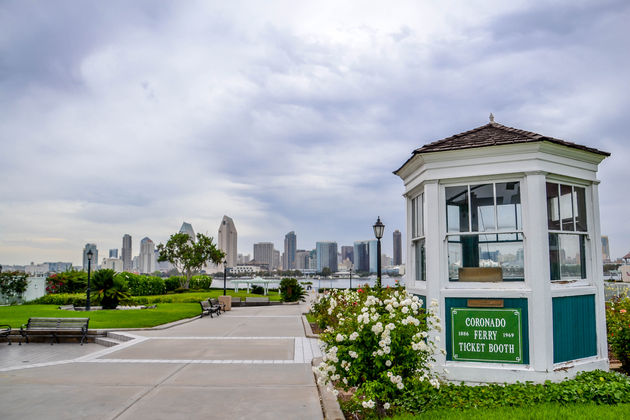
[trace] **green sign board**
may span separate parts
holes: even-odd
[[[522,345],[523,346],[521,322],[521,310],[513,308],[490,309],[482,308],[451,308],[452,357],[454,361],[468,361],[506,363],[523,363]]]

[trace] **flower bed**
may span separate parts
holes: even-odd
[[[621,368],[625,373],[630,374],[630,297],[624,296],[619,297],[615,297],[606,303],[606,317],[608,338],[608,342],[617,359],[621,362]]]

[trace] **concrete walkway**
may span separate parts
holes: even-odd
[[[306,311],[306,303],[298,305],[235,308],[219,317],[207,317],[167,329],[126,332],[135,339],[110,348],[94,344],[80,346],[76,344],[57,345],[39,344],[0,346],[0,417],[5,419],[45,418],[50,419],[193,419],[198,418],[245,419],[322,419],[322,410],[311,367],[311,358],[321,356],[316,340],[305,337],[300,314]]]

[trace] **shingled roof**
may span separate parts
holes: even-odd
[[[489,123],[485,125],[427,144],[413,151],[412,157],[400,168],[394,172],[396,174],[403,167],[417,154],[476,148],[491,146],[537,142],[549,142],[581,150],[606,156],[610,156],[610,153],[574,143],[528,131],[518,129],[502,125],[498,123],[494,122],[494,118],[491,114]]]

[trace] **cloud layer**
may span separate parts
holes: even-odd
[[[63,2],[10,1],[0,4],[0,178],[0,262],[6,264],[62,260],[79,263],[83,244],[95,241],[101,250],[120,247],[123,233],[134,236],[134,253],[144,235],[162,243],[186,220],[197,230],[215,235],[223,213],[232,216],[239,233],[239,252],[251,253],[252,242],[273,241],[279,249],[285,232],[296,230],[299,248],[312,248],[317,240],[336,240],[341,245],[372,237],[371,225],[379,215],[387,225],[385,251],[391,254],[391,231],[404,229],[403,183],[391,173],[421,144],[482,125],[491,111],[500,123],[596,147],[614,153],[600,166],[602,232],[609,235],[613,257],[630,252],[630,226],[624,223],[627,206],[628,121],[630,57],[627,46],[630,5],[623,1],[539,2],[401,2],[389,10],[380,2],[318,2],[307,5],[286,1],[260,2]]]

